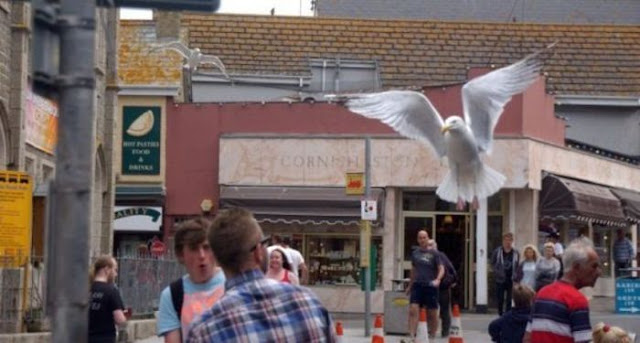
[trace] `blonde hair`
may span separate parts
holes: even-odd
[[[532,244],[528,244],[524,246],[522,255],[524,259],[523,258],[523,262],[526,258],[526,253],[527,249],[531,249],[533,251],[534,255],[534,261],[537,261],[540,257],[539,253],[536,247]]]
[[[612,327],[601,322],[596,324],[592,332],[593,343],[631,343],[631,339],[627,332],[621,328],[614,326]]]
[[[116,262],[114,258],[112,256],[108,255],[102,255],[96,259],[90,270],[89,277],[91,282],[94,280],[99,271],[105,268],[112,268],[115,266]]]

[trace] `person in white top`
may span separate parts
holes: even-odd
[[[289,237],[284,237],[283,242],[284,247],[287,249],[290,255],[290,262],[294,273],[300,280],[301,284],[306,284],[308,279],[308,269],[305,263],[304,259],[302,255],[299,251],[295,249],[290,246],[291,240]]]

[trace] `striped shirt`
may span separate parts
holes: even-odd
[[[192,343],[217,342],[335,342],[336,338],[328,311],[324,308],[316,297],[307,289],[265,278],[260,270],[252,270],[227,280],[225,294],[212,308],[204,312],[202,316],[194,321],[189,331],[187,342]]]
[[[563,281],[557,281],[539,290],[535,299],[531,318],[527,326],[527,332],[531,332],[531,343],[552,343],[589,342],[592,338],[588,304],[587,298],[573,286]]]

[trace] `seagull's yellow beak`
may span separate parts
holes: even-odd
[[[444,125],[441,129],[441,133],[443,134],[447,132],[451,129],[451,126],[449,125]]]

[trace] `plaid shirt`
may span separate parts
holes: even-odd
[[[225,294],[212,308],[204,312],[190,327],[187,342],[192,343],[217,342],[335,342],[336,338],[329,314],[316,297],[307,289],[265,278],[263,273],[258,270],[252,270],[227,280]]]

